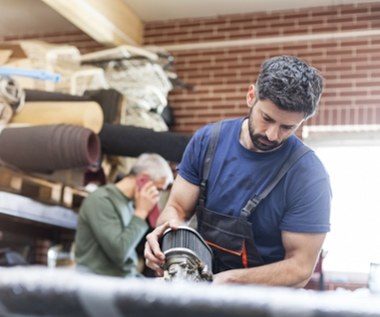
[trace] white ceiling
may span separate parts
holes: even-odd
[[[59,14],[39,0],[0,0],[0,35],[8,35],[31,34],[48,31],[51,32],[70,31],[76,28]]]
[[[135,13],[143,22],[157,21],[186,18],[207,17],[211,17],[219,15],[280,10],[318,6],[336,5],[350,3],[356,3],[371,2],[367,0],[123,0]],[[71,31],[76,29],[73,25],[48,6],[39,0],[0,0],[0,35],[35,34],[39,32],[64,32]],[[373,2],[380,0],[373,0]]]
[[[375,2],[380,0],[367,1],[369,0],[122,0],[145,22],[187,18],[206,17],[211,17],[221,15],[280,10],[285,10],[299,8],[322,6],[337,5],[353,3]]]

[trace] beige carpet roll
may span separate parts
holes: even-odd
[[[97,102],[91,101],[77,101],[79,102],[71,101],[39,101],[37,102],[26,102],[20,112],[16,113],[11,120],[10,123],[18,123],[36,125],[67,124],[81,126],[89,129],[96,133],[100,131],[103,125],[103,112],[101,107]]]

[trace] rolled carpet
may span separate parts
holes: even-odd
[[[120,117],[121,105],[123,99],[123,95],[115,89],[107,89],[89,90],[85,91],[83,96],[74,95],[65,93],[26,89],[25,92],[25,102],[50,101],[94,101],[98,103],[101,107],[103,111],[104,118],[104,122],[111,123],[116,123],[120,121]]]
[[[179,162],[181,159],[186,146],[190,140],[191,136],[172,132],[157,132],[150,129],[132,126],[120,125],[116,125],[105,123],[102,130],[99,134],[101,146],[103,154],[132,157],[138,157],[140,154],[149,152],[159,154],[168,161]]]
[[[38,102],[25,102],[24,106],[19,112],[14,114],[10,122],[11,123],[24,123],[34,125],[65,124],[72,125],[76,125],[90,129],[96,133],[100,131],[103,125],[103,113],[102,109],[98,103],[93,101],[42,101]]]
[[[54,125],[34,126],[11,128],[4,128],[0,134],[0,160],[10,165],[29,172],[34,172],[49,173],[56,170],[80,167],[88,167],[97,165],[101,155],[100,148],[100,143],[98,135],[89,129],[77,126],[59,124],[61,125]]]

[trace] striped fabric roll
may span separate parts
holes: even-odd
[[[3,129],[0,135],[0,160],[10,165],[25,171],[32,172],[48,173],[56,170],[80,167],[93,167],[99,164],[101,154],[99,136],[89,129],[72,125],[58,124],[60,125],[49,125],[8,128]]]

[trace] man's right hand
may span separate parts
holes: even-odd
[[[151,180],[150,180],[140,188],[136,185],[135,192],[135,209],[134,214],[142,219],[146,219],[154,206],[158,203],[159,199],[159,192],[157,188]]]
[[[176,230],[179,225],[178,221],[172,220],[165,223],[159,226],[149,234],[147,235],[146,240],[144,252],[145,262],[147,266],[151,269],[156,272],[157,276],[162,277],[164,272],[162,268],[165,262],[165,256],[160,247],[159,241],[162,236],[166,230],[170,228]]]

